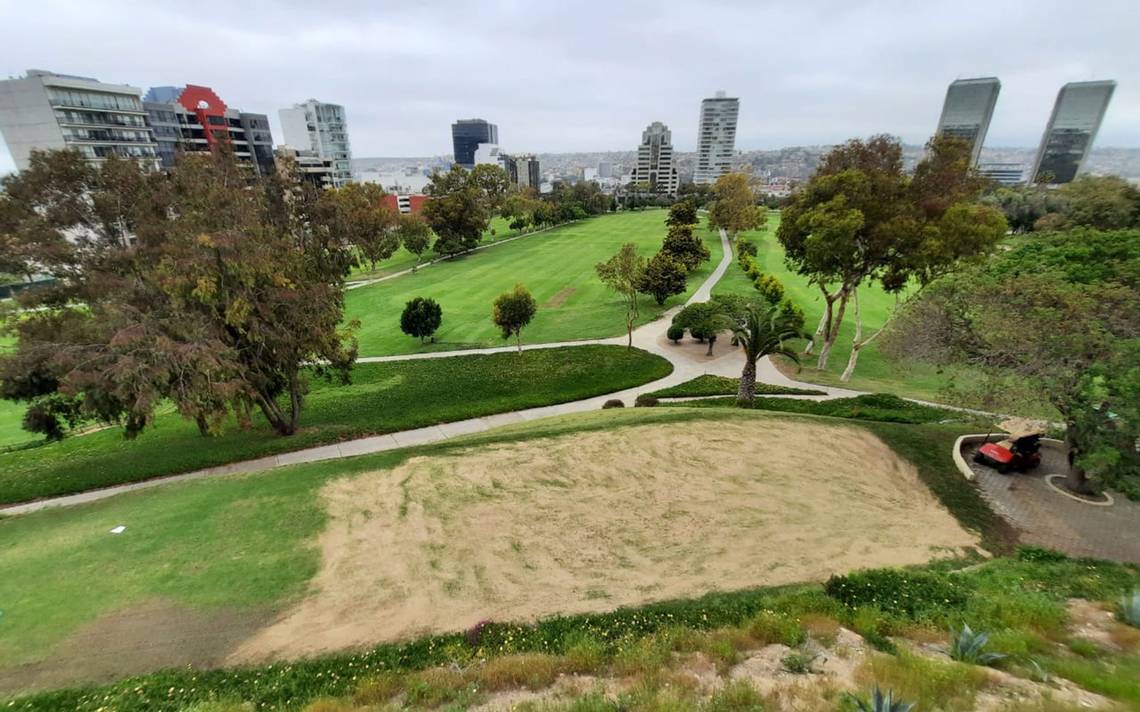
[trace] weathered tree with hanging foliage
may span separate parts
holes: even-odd
[[[53,278],[51,285],[24,290],[18,297],[22,313],[7,326],[18,337],[15,352],[0,359],[0,396],[29,402],[43,431],[60,429],[52,411],[70,423],[89,418],[124,424],[127,437],[138,435],[152,419],[157,406],[168,399],[205,434],[218,432],[231,413],[247,424],[251,410],[259,410],[277,433],[290,435],[298,426],[309,373],[347,380],[356,347],[343,323],[343,280],[356,259],[346,234],[362,234],[378,217],[363,210],[354,219],[337,209],[337,199],[286,175],[254,180],[225,147],[209,155],[185,155],[168,175],[144,173],[134,162],[112,159],[95,169],[74,152],[34,153],[29,168],[2,181],[0,234],[6,244],[19,245],[25,271]]]

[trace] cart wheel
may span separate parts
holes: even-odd
[[[973,462],[980,464],[984,464],[984,456],[979,451],[973,455]]]
[[[1009,474],[1011,470],[1010,466],[1005,464],[997,466],[997,472],[1004,475]]]

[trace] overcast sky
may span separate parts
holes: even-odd
[[[457,118],[481,117],[498,124],[501,145],[514,151],[632,150],[646,124],[658,119],[671,126],[677,150],[694,150],[699,101],[720,88],[741,99],[737,149],[762,149],[836,141],[886,131],[921,144],[934,130],[947,84],[957,77],[997,75],[1003,84],[987,146],[1036,146],[1059,87],[1067,81],[1112,78],[1119,84],[1097,145],[1140,147],[1140,0],[956,0],[952,2],[803,2],[629,1],[482,0],[478,2],[338,2],[327,0],[222,3],[0,0],[0,77],[40,68],[137,86],[200,84],[211,86],[232,107],[269,114],[278,141],[277,109],[311,97],[346,105],[354,156],[440,156],[451,152],[450,123]],[[0,146],[0,173],[11,169],[11,159]]]

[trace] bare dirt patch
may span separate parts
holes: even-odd
[[[152,600],[106,614],[79,629],[58,645],[40,661],[0,668],[0,692],[11,694],[37,689],[54,688],[81,683],[101,683],[158,669],[192,665],[203,669],[220,665],[239,643],[272,620],[272,613],[267,609],[231,608],[199,609],[164,600]]]
[[[575,287],[567,287],[554,294],[543,306],[544,309],[555,309],[560,307],[575,293],[576,289]]]
[[[915,564],[978,544],[919,482],[916,471],[875,436],[860,428],[765,420],[753,424],[708,423],[658,424],[474,448],[438,456],[413,458],[397,468],[334,481],[324,488],[331,522],[319,539],[324,561],[306,599],[240,647],[230,662],[297,656],[468,627],[483,619],[529,619],[553,614],[603,610],[659,599],[698,595],[711,591],[822,579],[835,572],[870,566]]]

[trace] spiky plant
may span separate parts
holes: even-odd
[[[982,632],[974,633],[968,624],[963,624],[962,628],[958,631],[951,630],[951,645],[949,651],[950,656],[955,660],[966,663],[980,665],[989,665],[1007,656],[994,652],[986,652],[985,648],[989,641],[988,633]]]
[[[1129,594],[1127,593],[1121,596],[1120,603],[1120,619],[1124,622],[1132,626],[1140,628],[1140,588],[1136,588]]]
[[[848,696],[854,703],[860,712],[909,712],[915,707],[913,703],[893,700],[893,690],[888,690],[885,695],[876,684],[869,699],[865,699],[851,695]]]

